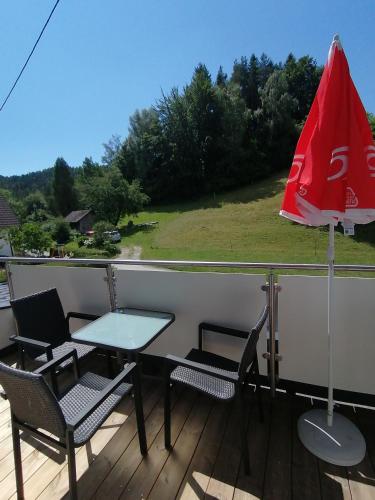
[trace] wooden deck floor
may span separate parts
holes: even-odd
[[[233,406],[214,402],[187,389],[173,392],[172,431],[173,452],[165,451],[163,443],[163,401],[161,384],[145,380],[143,389],[144,407],[149,452],[145,459],[139,453],[135,416],[132,399],[124,400],[91,440],[90,445],[76,450],[79,494],[81,499],[136,499],[145,498],[163,500],[178,498],[189,499],[204,498],[239,499],[346,499],[370,500],[375,498],[375,413],[368,410],[344,410],[360,427],[366,438],[369,451],[361,465],[350,468],[335,467],[317,460],[303,448],[296,434],[296,421],[301,412],[310,407],[310,402],[299,398],[282,395],[272,402],[265,391],[266,420],[259,424],[256,406],[251,404],[248,437],[250,447],[252,474],[247,477],[243,475],[240,461],[238,427],[238,416]],[[30,438],[22,443],[23,466],[26,498],[56,499],[67,498],[68,480],[66,461],[59,454],[39,443],[35,449]],[[8,402],[0,401],[0,499],[16,498],[16,494]]]

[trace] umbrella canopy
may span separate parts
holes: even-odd
[[[324,225],[341,221],[364,224],[375,220],[375,148],[366,113],[351,78],[347,61],[338,37],[334,38],[318,90],[297,145],[286,188],[280,215],[300,223],[315,226]]]
[[[328,260],[329,267],[328,284],[328,335],[329,357],[328,384],[328,410],[325,422],[324,412],[317,410],[310,411],[301,417],[298,424],[299,436],[307,448],[319,457],[329,462],[339,465],[353,465],[362,461],[366,449],[364,439],[358,430],[351,422],[340,415],[333,415],[333,345],[334,323],[332,307],[333,303],[334,251],[334,226],[341,221],[348,235],[354,233],[354,224],[364,224],[375,220],[375,147],[366,114],[351,78],[347,61],[338,36],[334,36],[319,87],[297,145],[285,192],[280,214],[296,222],[313,226],[325,225],[329,224],[329,237]]]

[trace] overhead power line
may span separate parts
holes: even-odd
[[[0,108],[0,112],[2,111],[9,98],[13,92],[19,80],[35,50],[48,24],[56,8],[60,1],[61,0],[57,0],[54,5],[41,31],[35,43],[24,64],[20,71],[9,92],[3,102]]]

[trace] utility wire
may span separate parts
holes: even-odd
[[[9,92],[3,102],[0,108],[0,112],[2,111],[4,107],[16,86],[29,61],[35,50],[48,24],[56,8],[60,1],[61,0],[57,0],[46,21],[33,47],[27,59],[19,73]]]

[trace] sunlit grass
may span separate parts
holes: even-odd
[[[142,259],[189,260],[268,262],[291,263],[327,263],[328,232],[326,228],[311,228],[290,222],[278,215],[282,199],[286,177],[276,176],[275,177],[254,185],[216,196],[208,197],[192,202],[159,207],[151,207],[132,219],[136,225],[148,222],[159,222],[150,229],[141,229],[123,238],[122,246],[142,246]],[[375,264],[375,247],[368,241],[345,237],[341,232],[336,231],[336,263],[349,264]],[[126,225],[130,218],[124,218],[119,225]]]

